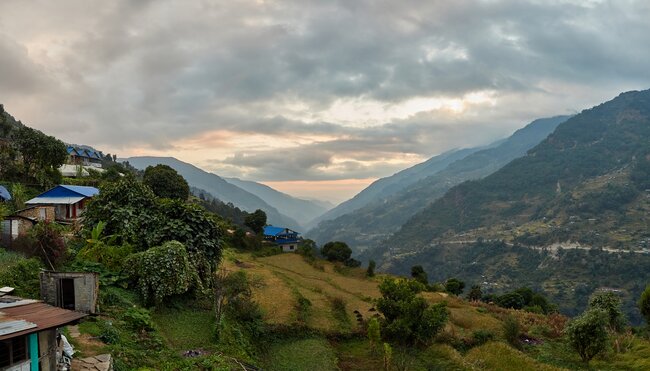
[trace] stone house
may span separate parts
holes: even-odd
[[[92,272],[66,272],[42,271],[40,274],[40,285],[41,299],[48,304],[62,308],[92,314],[97,313],[97,305],[99,289],[99,274]]]

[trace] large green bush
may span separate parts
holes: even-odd
[[[170,241],[161,246],[152,248],[144,252],[131,255],[126,262],[130,276],[135,282],[145,303],[163,304],[169,297],[185,293],[193,287],[199,285],[199,279],[196,271],[190,262],[186,248],[180,242]]]
[[[448,318],[448,311],[444,302],[430,306],[418,293],[422,292],[426,286],[414,280],[397,279],[387,278],[380,284],[379,288],[382,295],[376,302],[376,308],[384,315],[383,332],[387,338],[406,345],[426,345],[430,344],[434,336],[442,329]]]
[[[608,314],[605,310],[596,308],[588,310],[581,315],[570,322],[565,330],[568,337],[569,343],[573,349],[577,351],[583,361],[588,362],[596,355],[605,350],[608,339],[608,333],[606,328],[608,324]]]
[[[39,298],[40,290],[39,273],[43,266],[38,259],[34,258],[28,259],[19,254],[9,252],[0,248],[0,286],[7,286],[15,288],[14,294],[18,296],[30,298]]]
[[[601,292],[593,295],[589,303],[589,308],[604,310],[608,316],[608,327],[613,331],[622,331],[626,324],[625,317],[621,309],[621,300],[617,295],[612,292]]]

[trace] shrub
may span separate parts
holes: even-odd
[[[380,284],[379,288],[382,295],[376,302],[376,307],[383,315],[385,320],[383,332],[389,338],[406,345],[429,345],[434,337],[444,326],[448,318],[448,311],[444,302],[430,306],[425,299],[416,295],[425,289],[424,285],[414,280],[395,279],[387,278]]]
[[[186,180],[175,170],[167,165],[159,164],[155,166],[148,166],[145,170],[143,178],[143,183],[149,186],[157,197],[185,200],[189,197],[189,186]]]
[[[154,330],[154,323],[151,318],[150,313],[146,308],[130,307],[123,315],[123,319],[129,327],[138,332],[148,332]]]
[[[505,320],[503,323],[503,331],[504,337],[509,344],[518,349],[522,348],[520,340],[521,329],[520,325],[518,321],[514,316],[510,315]]]
[[[456,296],[462,294],[465,284],[464,282],[459,280],[455,278],[451,278],[449,279],[448,279],[445,285],[445,290],[449,293]]]
[[[370,343],[371,351],[373,355],[377,353],[377,347],[381,340],[381,335],[380,324],[377,318],[373,317],[368,321],[367,335]]]
[[[644,317],[649,327],[650,327],[650,285],[648,285],[642,293],[641,295],[638,303],[639,309],[641,313]]]
[[[625,317],[621,309],[621,301],[619,297],[612,292],[601,292],[592,296],[589,303],[589,309],[602,309],[608,314],[608,326],[610,330],[618,332],[622,331],[626,323]]]
[[[159,305],[171,296],[185,293],[194,285],[200,283],[196,272],[190,263],[186,249],[182,244],[176,241],[171,241],[161,246],[152,248],[144,252],[131,255],[126,263],[130,277],[134,279],[145,303],[153,303]]]
[[[321,253],[328,261],[335,261],[344,262],[350,258],[352,251],[345,242],[335,241],[326,243],[321,249]]]
[[[297,300],[296,305],[297,315],[297,319],[299,323],[304,324],[306,323],[308,318],[310,309],[312,305],[311,301],[310,301],[305,297],[298,293],[297,294]]]
[[[428,277],[426,273],[421,265],[416,265],[412,267],[411,268],[411,277],[413,278],[424,285],[428,285]]]
[[[20,255],[0,249],[0,283],[4,286],[14,287],[15,291],[15,295],[28,298],[39,298],[40,294],[40,288],[39,273],[42,267],[41,262],[35,258],[27,259]]]
[[[496,304],[504,308],[522,309],[525,304],[525,299],[518,293],[514,292],[510,292],[500,296],[496,300]]]
[[[608,334],[606,328],[608,324],[608,313],[602,309],[593,308],[588,310],[581,315],[570,322],[566,329],[566,333],[568,337],[569,343],[573,349],[577,351],[583,361],[588,362],[595,356],[606,348],[608,339]]]
[[[366,276],[369,277],[374,277],[375,273],[376,263],[374,260],[369,260],[368,267],[366,272]]]
[[[471,301],[480,301],[482,297],[482,291],[480,286],[478,285],[473,285],[470,290],[470,291],[467,296],[467,299]]]
[[[472,337],[474,341],[474,346],[479,346],[488,342],[489,341],[493,340],[495,338],[495,334],[492,332],[488,330],[482,329],[478,329],[480,330],[476,330],[472,333]]]

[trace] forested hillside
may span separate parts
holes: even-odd
[[[558,116],[556,117],[536,120],[516,132],[508,138],[482,150],[474,151],[460,159],[453,161],[432,175],[413,183],[388,197],[375,200],[364,207],[330,221],[325,221],[309,232],[309,237],[319,242],[330,240],[342,240],[347,242],[354,248],[361,251],[373,247],[396,231],[412,216],[440,197],[453,186],[467,180],[480,178],[492,173],[512,160],[523,155],[547,136],[562,122],[566,121],[569,116]]]
[[[650,276],[650,259],[647,255],[650,241],[650,199],[648,191],[650,180],[650,91],[623,93],[613,100],[583,112],[558,126],[555,132],[523,157],[515,160],[483,180],[469,181],[452,188],[441,198],[414,216],[376,251],[370,252],[365,256],[379,259],[383,268],[396,273],[406,273],[410,264],[422,263],[430,274],[436,277],[451,274],[468,279],[483,279],[487,285],[499,289],[522,283],[537,285],[559,302],[565,312],[570,314],[581,309],[592,291],[599,288],[613,289],[629,299],[638,294]],[[640,316],[628,306],[628,314],[638,322]]]
[[[231,203],[244,210],[252,212],[258,209],[264,210],[268,217],[269,224],[285,226],[297,230],[302,230],[300,223],[293,219],[283,214],[259,197],[226,181],[222,178],[215,174],[204,171],[194,166],[171,157],[148,157],[144,156],[125,159],[131,165],[142,170],[149,166],[154,166],[158,164],[164,164],[173,168],[187,180],[190,186],[205,190],[213,196],[225,203]]]

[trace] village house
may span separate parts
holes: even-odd
[[[94,187],[66,185],[59,185],[51,189],[26,202],[26,205],[43,207],[48,206],[54,207],[54,219],[58,222],[70,223],[76,221],[82,215],[88,200],[99,193],[98,189]]]
[[[100,172],[103,172],[102,165],[102,153],[89,149],[78,147],[68,146],[67,149],[68,157],[66,163],[60,166],[59,170],[64,177],[85,177],[90,175],[89,170]]]
[[[11,246],[14,240],[19,236],[24,234],[36,224],[40,221],[55,221],[55,207],[51,205],[38,206],[31,206],[9,215],[1,222],[2,230],[1,228],[2,236],[0,240],[4,246]]]
[[[57,352],[61,352],[57,339],[57,329],[67,325],[76,323],[87,314],[54,307],[37,300],[25,299],[12,296],[0,296],[0,370],[21,371],[57,370]]]
[[[281,227],[277,227],[270,225],[264,227],[264,239],[277,245],[281,247],[283,252],[293,252],[297,249],[299,241],[299,233],[288,228]]]

